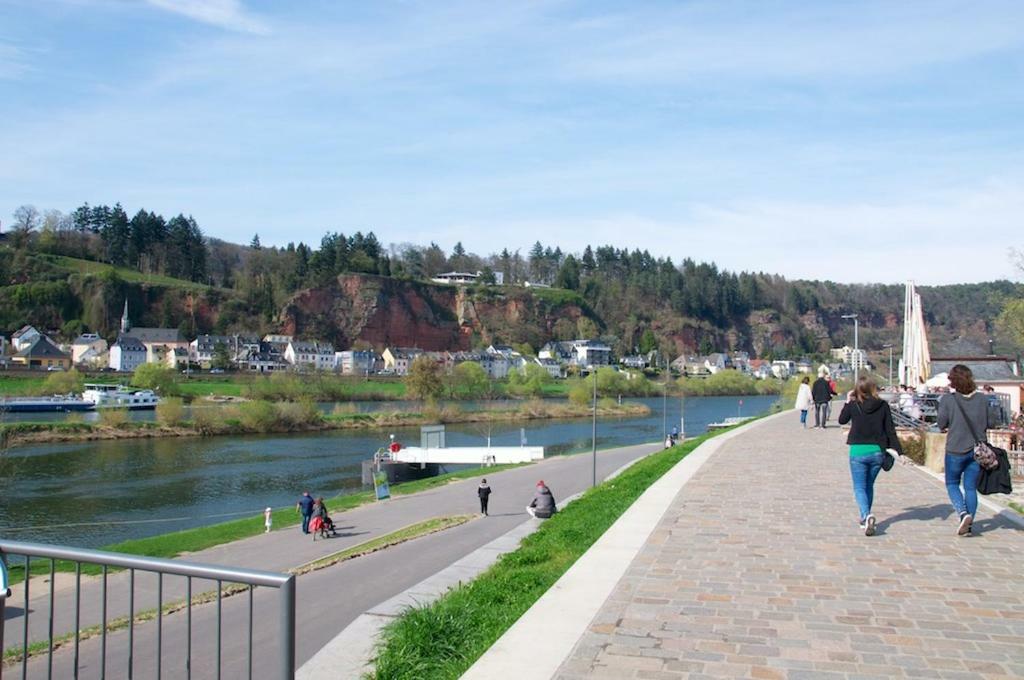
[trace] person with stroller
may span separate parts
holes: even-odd
[[[333,522],[329,516],[323,497],[319,497],[314,503],[310,525],[310,529],[314,536],[314,542],[318,533],[323,538],[327,538],[329,532],[331,536],[337,537],[337,533]]]

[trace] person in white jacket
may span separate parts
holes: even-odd
[[[809,383],[809,377],[805,376],[802,380],[798,390],[795,404],[795,408],[800,411],[800,421],[802,426],[806,429],[807,425],[807,417],[809,408],[813,401],[811,389]]]

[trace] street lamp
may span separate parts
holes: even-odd
[[[890,343],[883,345],[883,349],[889,349],[889,355],[888,370],[889,374],[888,379],[888,384],[891,388],[893,384],[892,374],[893,370],[893,344]]]
[[[860,361],[859,346],[859,334],[858,314],[847,314],[840,317],[844,319],[853,319],[854,323],[854,350],[853,357],[854,377],[855,381],[859,376],[859,365]]]
[[[592,366],[593,390],[592,413],[592,487],[596,486],[596,434],[597,412],[597,371],[596,366]]]

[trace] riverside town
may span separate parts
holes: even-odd
[[[0,10],[0,351],[0,680],[104,679],[443,680],[1024,678],[1024,243],[1020,235],[1024,110],[1019,91],[1024,4],[843,2],[525,3],[273,3],[255,0],[7,1]]]

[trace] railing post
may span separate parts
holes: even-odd
[[[295,640],[296,632],[295,628],[296,616],[296,577],[292,574],[285,583],[280,586],[280,631],[282,640],[281,659],[281,680],[293,680],[295,669]]]

